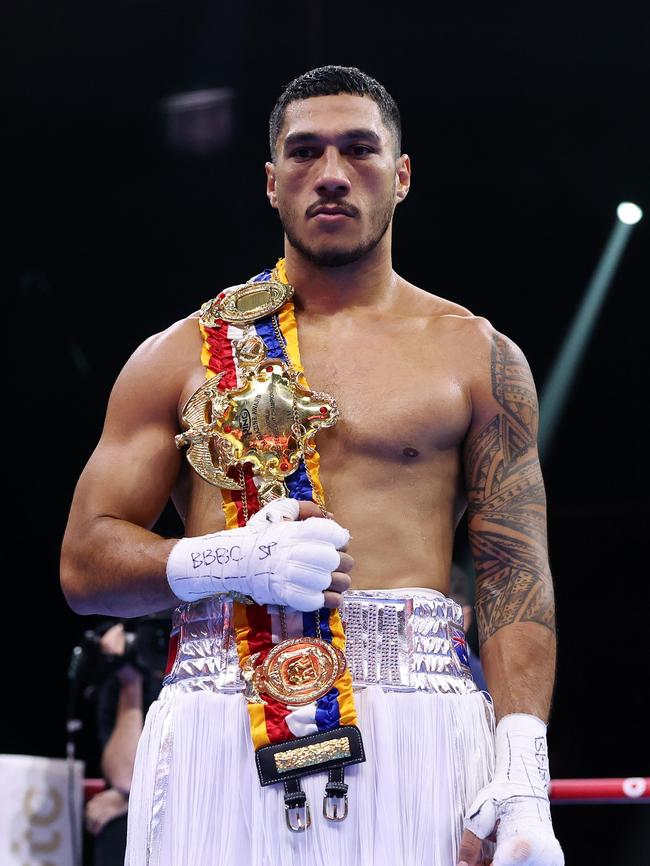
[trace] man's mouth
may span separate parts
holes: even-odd
[[[315,218],[323,222],[334,222],[346,218],[352,218],[357,216],[357,210],[351,206],[339,204],[333,205],[325,205],[321,204],[308,209],[307,214],[308,218]]]
[[[347,215],[339,212],[335,213],[321,212],[314,216],[314,221],[320,224],[335,224],[343,222],[351,218]]]

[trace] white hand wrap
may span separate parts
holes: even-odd
[[[313,611],[324,606],[323,590],[331,585],[331,574],[341,564],[339,551],[349,540],[349,532],[331,519],[312,517],[298,522],[299,504],[295,499],[279,499],[266,506],[251,518],[246,526],[193,538],[182,538],[173,548],[167,561],[167,579],[174,594],[183,601],[192,601],[224,592],[237,592],[252,597],[258,604],[280,604],[302,611]]]
[[[552,828],[548,793],[549,773],[545,724],[535,716],[523,714],[510,714],[501,719],[496,729],[496,767],[493,781],[481,790],[470,807],[464,822],[465,827],[483,840],[490,835],[498,821],[496,849],[493,860],[494,866],[564,866],[564,856]]]

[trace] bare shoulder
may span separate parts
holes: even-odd
[[[176,369],[181,376],[183,369],[187,369],[187,364],[196,363],[197,347],[199,352],[202,343],[202,339],[198,324],[199,312],[196,312],[172,324],[164,330],[152,335],[142,342],[128,360],[123,371],[139,370],[143,372],[150,368],[157,370],[173,376]]]
[[[453,363],[454,369],[467,386],[471,387],[477,383],[493,385],[495,377],[502,377],[508,373],[533,380],[524,352],[512,339],[497,330],[490,320],[483,316],[477,315],[465,307],[455,302],[420,289],[410,284],[405,284],[408,295],[419,315],[427,321],[428,328],[437,345],[444,348],[445,356]]]
[[[467,308],[455,302],[420,288],[402,279],[404,294],[408,299],[408,304],[413,307],[419,314],[436,319],[446,317],[473,318],[474,314]]]
[[[149,337],[140,344],[127,361],[116,380],[109,401],[107,420],[132,418],[134,423],[145,416],[152,417],[165,417],[175,422],[178,399],[186,383],[200,362],[202,339],[197,320],[199,313],[194,313],[174,323],[164,330]]]
[[[455,322],[447,322],[447,327],[453,331],[453,342],[457,349],[456,357],[460,366],[464,373],[464,378],[468,385],[489,386],[491,390],[498,387],[498,382],[507,379],[527,379],[532,383],[532,375],[526,358],[522,350],[511,338],[497,330],[489,320],[482,316],[459,317]]]
[[[477,429],[482,425],[494,423],[495,417],[503,413],[514,418],[528,430],[536,432],[538,408],[536,387],[528,361],[522,349],[510,338],[496,329],[489,320],[483,317],[474,317],[467,320],[460,339],[454,341],[460,351],[455,354],[456,369],[460,379],[464,384],[472,405],[473,426]]]
[[[491,323],[484,317],[475,315],[471,310],[456,302],[424,290],[409,283],[405,283],[405,290],[409,306],[415,314],[422,317],[427,323],[429,327],[435,329],[438,337],[448,334],[453,337],[454,342],[459,344],[463,351],[474,347],[478,349],[491,341],[496,332]]]
[[[527,360],[521,348],[509,337],[496,329],[492,323],[486,318],[481,316],[474,316],[466,322],[464,348],[470,352],[472,360],[481,362],[478,369],[489,369],[494,376],[495,371],[507,368],[524,368],[530,373]]]

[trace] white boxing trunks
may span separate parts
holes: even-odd
[[[355,703],[367,760],[346,769],[350,812],[342,822],[327,821],[321,810],[327,774],[305,775],[301,781],[311,808],[311,826],[300,834],[286,828],[282,784],[262,788],[259,784],[232,622],[232,601],[223,595],[180,606],[175,613],[176,655],[158,700],[150,707],[139,746],[130,798],[126,866],[454,866],[465,812],[477,792],[490,781],[494,766],[494,718],[490,698],[478,690],[470,675],[460,606],[431,589],[349,591],[343,594],[341,613],[346,633],[346,659],[352,673]]]

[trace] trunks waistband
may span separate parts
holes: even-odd
[[[390,590],[351,590],[343,593],[340,611],[346,634],[346,657],[355,689],[376,685],[391,691],[426,691],[442,693],[466,694],[478,690],[471,675],[461,607],[437,591],[424,588],[401,588]],[[238,692],[244,690],[234,633],[232,600],[226,596],[217,596],[181,606],[174,611],[172,636],[175,649],[168,673],[163,682],[167,693],[203,690],[217,692]]]

